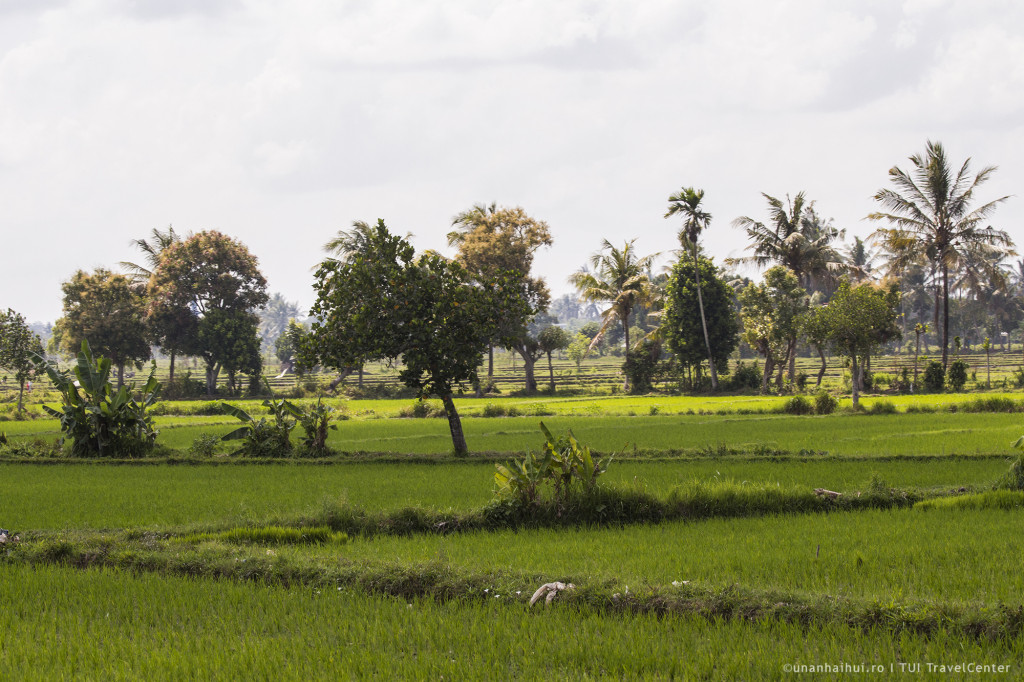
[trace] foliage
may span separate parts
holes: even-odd
[[[819,415],[828,415],[833,413],[838,407],[838,400],[830,394],[824,391],[820,391],[815,397],[814,406],[815,413]]]
[[[550,389],[553,393],[555,389],[555,383],[553,366],[552,361],[552,355],[555,351],[567,349],[571,344],[573,340],[569,333],[562,327],[552,325],[543,329],[540,333],[537,338],[539,349],[547,355],[549,367],[549,373]]]
[[[273,421],[268,421],[266,417],[262,417],[258,420],[237,406],[222,402],[221,407],[224,413],[239,419],[244,425],[222,436],[222,441],[239,440],[245,441],[237,453],[253,457],[279,457],[290,453],[292,449],[290,434],[299,419],[304,416],[303,411],[295,405],[286,400],[271,398],[264,399],[262,405],[267,408],[269,415],[273,417]],[[272,395],[272,389],[267,385],[268,390]]]
[[[946,374],[941,362],[935,361],[930,361],[926,367],[923,376],[923,383],[926,391],[930,393],[939,393],[944,390],[946,378]]]
[[[152,450],[158,433],[147,410],[156,400],[162,384],[155,378],[156,366],[153,362],[147,382],[140,389],[141,397],[137,400],[132,394],[133,386],[123,386],[115,392],[109,380],[112,363],[110,358],[94,357],[87,341],[83,341],[72,373],[64,372],[37,355],[37,369],[46,373],[63,398],[59,411],[43,404],[44,411],[60,420],[62,436],[72,438],[72,455],[78,457],[138,457]]]
[[[634,352],[627,357],[622,367],[623,372],[628,378],[631,392],[635,394],[649,393],[653,387],[653,382],[658,371],[661,352],[661,343],[652,339],[642,339],[634,348]]]
[[[969,367],[965,361],[959,358],[950,363],[947,373],[947,377],[951,387],[954,391],[958,392],[962,390],[967,381]]]
[[[40,338],[30,330],[23,316],[9,308],[6,312],[0,312],[0,367],[14,372],[13,377],[19,388],[17,411],[19,415],[23,410],[23,396],[25,384],[32,374],[35,367],[34,356],[42,356],[44,352]]]
[[[511,462],[508,466],[496,464],[495,483],[496,496],[500,499],[513,500],[522,507],[529,507],[537,504],[543,483],[552,484],[555,502],[561,507],[568,505],[573,494],[590,495],[596,490],[598,478],[607,471],[611,458],[602,461],[594,458],[589,447],[579,443],[570,430],[565,436],[555,438],[542,421],[540,427],[546,439],[539,454],[531,452],[522,460]]]
[[[214,456],[218,451],[218,447],[221,441],[221,439],[211,434],[202,434],[195,439],[189,449],[189,454],[195,457],[209,458]]]
[[[307,344],[303,347],[304,365],[319,364],[339,368],[379,359],[402,359],[404,366],[399,377],[407,386],[417,389],[422,396],[438,395],[445,404],[455,452],[464,455],[468,450],[452,396],[459,384],[477,380],[477,371],[488,343],[503,332],[503,319],[525,316],[525,304],[514,281],[503,277],[475,283],[463,266],[430,252],[414,259],[414,249],[406,240],[391,234],[381,219],[374,229],[370,245],[350,262],[324,260],[316,274],[317,299],[310,313],[314,320]]]
[[[765,357],[765,366],[761,384],[762,392],[767,392],[768,381],[775,366],[784,364],[795,347],[801,316],[806,307],[806,292],[800,287],[796,277],[791,271],[781,266],[775,266],[766,271],[762,284],[749,284],[739,295],[744,340]]]
[[[205,361],[207,394],[212,395],[222,368],[232,373],[256,371],[259,356],[258,319],[254,311],[267,303],[266,281],[258,268],[257,260],[244,245],[216,231],[204,231],[169,245],[163,251],[147,287],[148,306],[147,318],[162,325],[172,323],[190,331],[180,344],[175,340],[174,350],[201,357]]]
[[[787,268],[795,274],[801,287],[809,291],[820,291],[832,283],[836,275],[842,268],[842,260],[832,243],[842,237],[843,232],[832,225],[830,221],[823,221],[814,210],[814,202],[808,202],[803,192],[799,192],[791,200],[787,194],[786,203],[763,192],[762,195],[768,204],[770,218],[769,225],[745,216],[734,219],[733,225],[746,231],[751,244],[747,247],[755,255],[731,260],[735,263],[751,263],[761,267],[776,263]]]
[[[582,362],[586,355],[590,345],[590,340],[583,333],[578,333],[573,339],[566,349],[566,353],[570,360],[576,364],[577,375],[580,370]],[[1022,376],[1024,376],[1024,369],[1022,369]]]
[[[699,258],[701,291],[700,298],[697,293],[694,264],[689,260],[681,259],[673,266],[666,289],[666,305],[662,325],[663,333],[669,347],[681,364],[697,367],[708,359],[708,344],[710,344],[711,357],[716,367],[727,367],[729,358],[738,345],[738,323],[733,304],[735,294],[721,276],[709,258]],[[703,329],[705,321],[707,329],[707,344]],[[703,302],[703,317],[702,321],[701,298]]]
[[[814,413],[815,409],[811,402],[804,396],[797,395],[790,398],[783,404],[781,411],[786,414],[797,415],[809,415]]]
[[[951,166],[941,143],[928,140],[924,154],[915,154],[909,158],[913,168],[909,173],[895,166],[889,170],[889,178],[895,188],[879,190],[874,197],[883,210],[869,214],[867,219],[886,222],[890,227],[881,228],[874,233],[890,255],[889,269],[899,275],[919,261],[927,262],[940,279],[942,287],[936,287],[936,296],[942,303],[942,368],[948,365],[950,272],[956,275],[969,259],[991,279],[998,276],[999,262],[1013,245],[1008,233],[985,224],[998,205],[1010,197],[1004,196],[972,209],[976,189],[990,178],[997,168],[991,166],[984,168],[971,179],[969,158],[956,170]],[[972,258],[972,252],[986,252],[984,257]]]
[[[837,351],[851,358],[853,373],[853,404],[858,405],[860,386],[858,360],[870,355],[876,348],[892,339],[900,338],[901,334],[897,321],[898,314],[899,292],[895,286],[885,289],[864,285],[852,289],[848,281],[843,281],[828,304],[807,313],[808,325],[817,329]]]
[[[329,452],[326,442],[328,435],[328,430],[337,430],[337,425],[331,423],[336,411],[334,407],[323,403],[321,396],[315,405],[300,411],[298,417],[299,424],[303,429],[304,435],[301,441],[305,452],[314,456],[324,455]]]
[[[758,367],[756,361],[748,365],[741,360],[737,364],[729,380],[729,387],[734,390],[757,389],[761,386],[762,378],[762,372]]]
[[[626,242],[622,249],[617,249],[605,238],[600,251],[590,257],[591,272],[584,268],[570,276],[569,281],[578,289],[583,300],[608,303],[609,307],[602,312],[603,322],[600,332],[591,342],[591,347],[595,346],[600,336],[616,321],[620,323],[625,337],[625,350],[627,358],[631,349],[629,335],[630,319],[634,307],[651,299],[652,291],[648,270],[656,254],[641,257],[636,254],[633,240]]]
[[[124,365],[129,362],[146,360],[151,356],[143,322],[145,307],[142,295],[127,277],[104,269],[97,269],[92,275],[79,270],[66,282],[62,283],[63,299],[63,317],[56,322],[54,333],[65,352],[76,353],[86,339],[99,355],[110,358],[119,371],[119,385],[123,376]]]

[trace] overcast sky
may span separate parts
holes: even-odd
[[[12,307],[32,320],[54,320],[62,314],[60,284],[77,269],[114,268],[118,261],[142,259],[129,242],[172,224],[178,232],[217,229],[245,242],[258,258],[270,288],[307,307],[312,303],[311,268],[322,256],[321,244],[352,221],[384,219],[394,231],[414,233],[416,246],[444,251],[452,216],[479,201],[521,206],[550,225],[556,243],[535,261],[556,295],[570,290],[565,280],[605,238],[618,243],[635,237],[641,253],[674,249],[677,222],[663,219],[669,195],[684,185],[703,188],[713,221],[705,243],[716,259],[742,253],[745,235],[729,225],[736,216],[765,217],[764,192],[781,197],[804,189],[822,214],[861,237],[874,229],[862,218],[873,209],[872,194],[887,184],[887,171],[934,139],[942,141],[953,159],[1000,167],[980,198],[1020,193],[1024,175],[1024,4],[1008,0],[704,1],[534,0],[298,1],[218,0],[0,0],[0,308]],[[1001,207],[993,222],[1023,242],[1024,196]]]

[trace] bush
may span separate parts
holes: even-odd
[[[814,413],[814,408],[809,400],[803,396],[793,396],[784,403],[781,409],[783,413],[794,415],[808,415]]]
[[[329,449],[326,444],[328,430],[337,430],[337,426],[331,423],[336,411],[334,407],[323,404],[321,397],[316,404],[306,409],[299,408],[300,413],[296,417],[304,432],[302,443],[305,454],[313,456],[321,456],[329,453]]]
[[[661,353],[661,343],[649,339],[645,339],[636,346],[622,366],[622,370],[629,380],[631,393],[639,394],[651,392],[653,386],[653,382],[658,371],[659,360]]]
[[[926,392],[933,393],[938,393],[943,392],[945,385],[945,372],[941,363],[937,361],[930,361],[925,370],[923,376],[923,383]]]
[[[492,418],[501,417],[513,417],[521,415],[519,409],[514,405],[506,407],[506,406],[498,404],[489,403],[483,407],[481,414],[482,417]]]
[[[195,438],[189,449],[189,454],[198,457],[212,457],[217,454],[221,440],[217,437],[209,434],[205,434]]]
[[[875,373],[872,378],[872,385],[878,388],[886,386],[892,387],[893,381],[893,377],[889,374],[879,372],[881,373]]]
[[[750,365],[746,365],[740,360],[729,380],[729,388],[735,390],[747,390],[745,389],[760,390],[762,378],[762,373],[756,361]]]
[[[871,415],[889,415],[897,413],[897,408],[891,401],[885,400],[873,402],[868,411]]]
[[[838,400],[827,392],[821,391],[815,396],[814,409],[815,413],[819,415],[828,415],[834,413],[838,406]]]
[[[962,390],[968,378],[968,366],[966,362],[960,359],[956,359],[950,364],[948,372],[948,379],[953,390],[958,392]]]
[[[272,423],[264,417],[257,420],[241,409],[227,403],[220,403],[224,413],[236,417],[245,425],[223,436],[220,440],[243,440],[244,442],[238,453],[254,457],[278,457],[290,453],[292,449],[290,433],[296,425],[296,418],[302,415],[302,410],[286,400],[277,400],[269,398],[263,401],[263,405],[274,419]],[[269,384],[266,389],[272,394]]]
[[[418,399],[411,407],[402,408],[399,412],[399,417],[406,418],[438,418],[446,416],[443,406],[436,406],[422,399]]]

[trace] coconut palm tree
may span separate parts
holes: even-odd
[[[683,217],[684,223],[678,234],[678,238],[683,247],[689,249],[693,259],[699,307],[709,366],[712,389],[718,391],[718,379],[711,348],[703,302],[698,261],[698,240],[701,232],[707,228],[712,216],[700,206],[705,191],[684,186],[678,193],[669,196],[669,208],[664,217],[668,218],[677,214]]]
[[[352,230],[339,230],[337,234],[324,245],[324,251],[346,262],[350,262],[369,249],[374,237],[374,228],[367,222],[360,220],[352,221]]]
[[[133,240],[131,244],[139,249],[145,256],[148,267],[136,263],[123,261],[118,264],[127,271],[127,275],[134,284],[145,286],[159,262],[162,252],[168,247],[181,239],[170,225],[165,233],[156,228],[151,231],[152,242],[142,239]]]
[[[569,277],[569,282],[577,288],[582,300],[608,303],[609,307],[600,313],[604,321],[599,333],[591,344],[595,345],[609,326],[616,321],[621,323],[625,338],[626,358],[628,362],[630,352],[629,321],[634,305],[647,299],[650,294],[649,266],[657,255],[637,256],[634,246],[635,240],[626,241],[622,250],[616,248],[605,238],[600,251],[592,255],[589,261],[591,270],[581,269]],[[628,375],[624,387],[628,389]]]
[[[727,265],[752,264],[760,268],[776,264],[785,266],[795,273],[802,287],[809,291],[830,288],[844,269],[843,260],[831,243],[842,238],[844,231],[833,226],[830,220],[823,220],[814,209],[814,202],[807,202],[803,191],[791,199],[787,194],[785,202],[762,192],[769,206],[770,226],[746,216],[737,217],[732,223],[735,227],[745,229],[752,243],[747,247],[755,255],[727,260]]]
[[[982,224],[1008,196],[999,197],[972,210],[975,190],[990,178],[997,168],[990,165],[971,177],[969,157],[956,172],[949,162],[942,144],[928,140],[924,154],[915,154],[909,158],[914,168],[908,173],[897,167],[890,168],[889,177],[896,189],[880,189],[874,197],[884,210],[867,215],[869,220],[886,222],[891,226],[878,229],[874,234],[892,256],[890,266],[896,270],[923,257],[931,264],[942,282],[940,294],[942,307],[942,359],[944,368],[948,363],[950,274],[958,272],[970,248],[985,245],[1001,250],[1005,254],[1012,254],[1012,241],[1005,231]]]

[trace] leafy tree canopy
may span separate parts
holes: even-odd
[[[681,258],[673,267],[667,286],[667,305],[663,320],[663,330],[669,346],[680,362],[686,365],[697,366],[707,359],[693,261]],[[719,367],[727,367],[728,359],[738,344],[738,324],[733,307],[734,292],[721,277],[711,260],[703,257],[699,259],[700,277],[708,335],[714,361]]]

